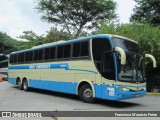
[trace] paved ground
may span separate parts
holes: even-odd
[[[93,104],[84,103],[76,96],[66,94],[58,93],[47,91],[42,90],[32,89],[28,92],[22,91],[23,90],[18,90],[15,86],[10,84],[6,82],[2,82],[1,84],[0,82],[0,111],[56,111],[54,110],[61,111],[111,111],[160,111],[160,96],[150,95],[144,96],[146,97],[140,98],[132,99],[114,102],[112,101],[97,100],[97,102]],[[58,120],[60,119],[65,120],[76,119],[74,118],[58,118]],[[83,119],[92,120],[93,118],[92,118],[75,118],[79,120]],[[142,118],[137,118],[135,119],[147,120],[152,119],[150,118],[144,118],[146,119]],[[42,118],[42,120],[44,119],[46,120],[55,119],[57,118]],[[100,120],[106,118],[94,118],[94,119]],[[118,120],[120,118],[113,118],[113,117],[110,119],[114,119]],[[123,118],[127,120],[129,119],[127,118]],[[134,118],[128,118],[131,120]],[[17,117],[16,120],[18,120]],[[156,120],[156,118],[153,119]],[[0,120],[2,119],[1,117]],[[107,120],[109,119],[108,117]]]

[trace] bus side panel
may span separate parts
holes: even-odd
[[[102,98],[101,91],[101,85],[95,84],[94,83],[95,93],[95,97],[98,98]]]
[[[51,81],[43,80],[45,81],[37,80],[29,80],[29,87],[42,89],[47,90],[59,92],[74,94],[76,94],[76,89],[77,83],[67,82],[61,82]]]
[[[54,91],[59,92],[74,94],[76,94],[76,86],[78,84],[74,82],[75,78],[75,71],[70,70],[66,70],[62,68],[63,69],[45,69],[33,70],[32,73],[30,73],[27,75],[29,80],[29,87],[37,88],[41,89]],[[33,79],[30,79],[31,78]]]
[[[43,81],[41,80],[29,80],[29,87],[37,88],[42,89],[43,89]]]
[[[8,82],[12,84],[16,85],[16,78],[8,78]]]
[[[94,84],[95,92],[95,97],[97,98],[101,98],[102,96],[102,89],[101,82],[102,84],[101,80],[101,76],[98,74],[96,74],[96,84]]]
[[[16,72],[12,70],[8,70],[8,82],[12,84],[16,85],[16,81],[17,77],[16,76]]]

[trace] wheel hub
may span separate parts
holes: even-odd
[[[87,98],[91,98],[92,96],[92,90],[90,89],[85,89],[84,94],[85,97]]]

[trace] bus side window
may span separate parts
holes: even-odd
[[[57,54],[57,60],[59,57],[59,59],[63,58],[64,54],[63,50],[64,48],[64,46],[62,45],[60,46],[58,46],[57,49],[58,49]]]
[[[39,50],[35,50],[34,53],[34,61],[39,61],[43,60],[43,49],[37,49]]]
[[[102,74],[103,77],[110,80],[115,80],[115,72],[114,61],[113,52],[110,52],[106,54],[105,55],[103,58]]]
[[[48,47],[50,48],[45,48],[44,51],[44,60],[51,60],[55,59],[55,47]]]
[[[17,63],[18,59],[18,55],[17,54],[13,54],[13,63]]]
[[[11,54],[10,57],[10,61],[9,61],[12,65],[13,61],[13,54]]]
[[[92,40],[92,51],[94,63],[98,71],[101,73],[101,66],[102,68],[101,64],[102,60],[101,61],[103,53],[109,51],[111,51],[111,45],[108,39],[104,38],[95,38],[93,39]]]
[[[23,63],[24,61],[24,53],[19,53],[18,56],[18,63]]]
[[[48,57],[52,60],[55,59],[55,55],[56,49],[55,47],[51,47],[50,50],[50,57]]]
[[[89,42],[87,41],[83,41],[85,42],[81,42],[81,52],[80,56],[89,56]]]
[[[44,51],[44,60],[46,60],[50,59],[50,48],[45,48]]]
[[[83,42],[79,42],[73,43],[73,57],[85,57],[89,56],[89,42],[87,41],[81,41]]]
[[[30,52],[26,52],[25,55],[25,62],[29,62],[33,61],[33,51],[28,51]]]
[[[79,57],[80,55],[80,42],[75,42],[77,43],[73,43],[73,57]]]
[[[64,58],[70,58],[71,46],[71,44],[66,44],[68,45],[64,45]]]

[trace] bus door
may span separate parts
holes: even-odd
[[[102,60],[102,57],[106,51],[111,51],[111,47],[112,49],[110,41],[106,38],[94,38],[91,40],[92,52],[93,60],[96,68],[98,72],[97,76],[96,74],[96,79],[95,90],[96,96],[97,98],[101,98],[102,96],[102,90],[103,78],[102,76],[104,75],[105,77],[105,74],[104,74],[102,75],[102,70],[103,66],[102,68],[103,65],[102,65],[104,60]],[[104,56],[108,56],[107,54]],[[105,71],[103,72],[105,73]]]
[[[101,74],[102,87],[101,89],[102,97],[103,97],[107,96],[105,95],[114,96],[115,92],[113,85],[114,83],[115,85],[116,77],[116,71],[115,66],[116,68],[115,64],[116,66],[115,62],[116,64],[115,59],[116,61],[115,57],[115,53],[112,51],[107,52],[103,53],[102,58]]]

